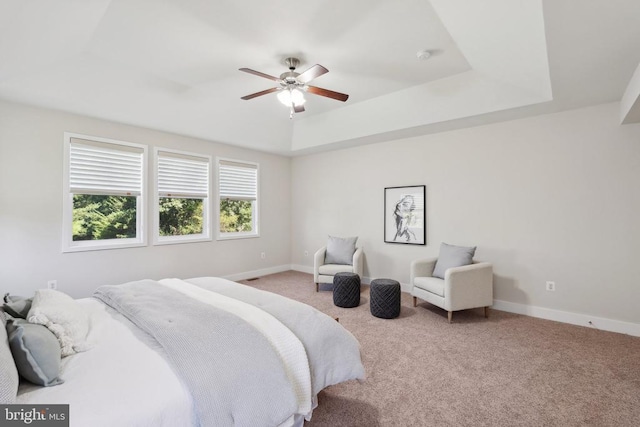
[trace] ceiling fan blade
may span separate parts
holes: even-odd
[[[322,66],[318,64],[316,64],[297,76],[297,80],[302,83],[306,83],[328,72],[329,70]]]
[[[307,92],[322,96],[323,96],[344,102],[349,98],[349,95],[317,87],[313,86],[307,86]]]
[[[271,88],[266,90],[265,90],[248,95],[241,97],[241,99],[245,100],[249,100],[254,98],[260,96],[275,92],[281,89],[279,88]]]
[[[240,68],[239,70],[244,72],[258,76],[279,82],[280,80],[279,78],[272,76],[269,75],[261,72],[246,68]]]
[[[305,109],[303,105],[294,105],[294,109],[295,113],[300,113],[305,111]]]

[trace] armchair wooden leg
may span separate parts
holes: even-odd
[[[451,323],[452,323],[452,311],[448,311],[448,322]]]
[[[413,307],[417,307],[417,297],[413,296]]]
[[[316,287],[316,292],[320,291],[319,290],[319,283],[315,283]]]
[[[489,316],[489,307],[487,306],[485,307],[484,308],[484,314],[485,318],[488,318]]]

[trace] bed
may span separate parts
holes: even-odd
[[[157,281],[146,280],[98,288],[92,298],[75,300],[74,304],[87,314],[88,324],[85,342],[59,342],[64,355],[66,345],[76,346],[71,355],[62,358],[60,376],[63,383],[48,388],[21,381],[15,404],[69,404],[71,426],[210,426],[299,426],[309,419],[317,403],[317,393],[328,386],[350,380],[365,380],[358,341],[335,320],[309,306],[275,294],[216,277],[204,277],[186,280],[168,279]],[[31,307],[29,322],[37,320],[37,309]]]

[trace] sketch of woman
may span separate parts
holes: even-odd
[[[402,237],[406,238],[406,241],[417,240],[416,236],[409,228],[413,216],[413,212],[415,209],[415,204],[413,195],[404,195],[397,203],[393,214],[395,218],[396,226],[397,230],[393,241],[396,241]]]

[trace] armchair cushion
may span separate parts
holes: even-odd
[[[328,239],[325,260],[325,264],[333,264],[352,265],[353,260],[353,256],[356,250],[356,242],[358,237],[350,237],[344,238],[329,236]]]
[[[451,245],[442,242],[440,249],[440,253],[433,272],[433,276],[444,280],[444,276],[447,269],[454,267],[458,267],[472,264],[476,248],[477,247],[467,247]]]
[[[324,275],[335,276],[337,273],[344,272],[354,273],[352,265],[329,264],[325,264],[318,267],[318,273]]]
[[[430,277],[416,277],[414,280],[413,285],[418,288],[429,292],[444,298],[445,288],[445,284],[444,280],[438,278]]]

